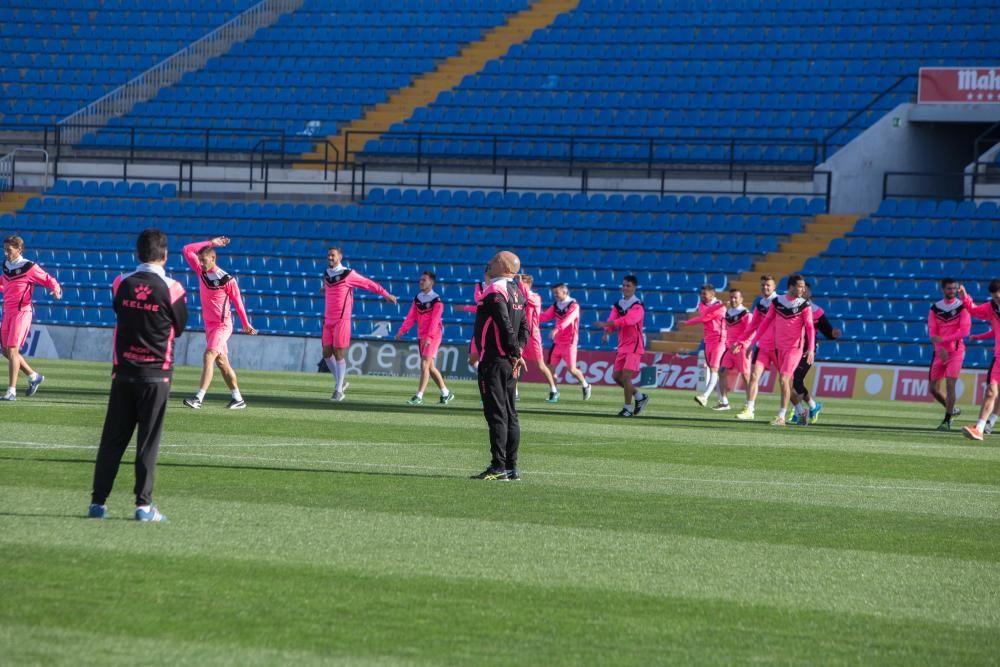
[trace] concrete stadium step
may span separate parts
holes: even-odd
[[[38,196],[37,193],[25,193],[10,192],[0,195],[0,215],[10,214],[15,215],[22,209],[27,201],[32,198]]]
[[[537,0],[528,8],[509,17],[504,24],[486,32],[480,41],[468,45],[457,55],[445,60],[432,71],[417,78],[410,87],[397,91],[389,100],[374,107],[361,118],[342,128],[336,137],[326,137],[343,152],[340,158],[344,159],[351,153],[361,150],[366,142],[377,138],[394,124],[408,119],[417,108],[431,104],[440,93],[455,88],[464,77],[481,71],[488,61],[502,57],[513,45],[526,41],[536,30],[550,26],[558,15],[575,9],[580,0]],[[318,144],[314,152],[302,155],[306,160],[322,160],[323,146]],[[323,168],[316,163],[300,163],[301,168]],[[374,134],[354,134],[359,132],[369,132]],[[351,145],[347,145],[349,134]]]
[[[778,280],[787,275],[801,270],[806,260],[817,255],[828,247],[833,238],[841,238],[853,229],[860,215],[831,215],[823,214],[806,223],[802,231],[792,235],[780,245],[778,251],[767,255],[754,264],[753,268],[730,281],[729,287],[743,290],[745,301],[748,305],[759,292],[759,277],[763,274],[772,274]],[[663,333],[659,340],[650,341],[650,349],[654,351],[692,353],[696,351],[702,338],[702,326],[682,327],[679,322],[694,316],[698,313],[683,313],[678,316],[678,324],[673,331]]]

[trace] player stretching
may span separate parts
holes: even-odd
[[[797,406],[798,400],[792,394],[792,379],[795,371],[804,355],[810,365],[814,362],[815,331],[810,303],[802,295],[805,288],[805,282],[801,275],[793,275],[788,278],[788,293],[774,300],[767,315],[754,335],[754,341],[745,340],[734,347],[733,352],[738,353],[745,347],[762,338],[770,332],[775,344],[780,380],[780,406],[776,418],[771,422],[771,426],[785,426],[785,415],[790,401]],[[802,425],[808,425],[808,413],[800,414]]]
[[[618,413],[618,417],[633,417],[641,414],[649,400],[649,395],[638,390],[632,383],[632,378],[641,372],[641,356],[645,352],[643,327],[644,321],[644,306],[636,295],[638,281],[635,275],[626,275],[621,285],[622,297],[613,306],[608,320],[595,322],[593,327],[604,329],[603,342],[607,342],[609,335],[616,332],[618,336],[617,353],[614,364],[613,379],[624,391],[624,408]],[[634,397],[634,411],[631,405]]]
[[[570,297],[566,283],[558,283],[552,289],[554,303],[538,317],[540,322],[555,320],[555,326],[551,334],[553,343],[548,353],[547,364],[553,373],[561,361],[565,361],[569,373],[580,382],[584,401],[590,400],[593,389],[577,366],[579,335],[580,309],[578,303]]]
[[[20,236],[9,236],[4,241],[4,262],[0,290],[4,292],[2,325],[0,325],[0,340],[3,355],[8,358],[9,380],[7,392],[0,399],[4,401],[15,401],[18,372],[23,372],[28,376],[29,382],[26,396],[34,396],[45,377],[33,370],[20,353],[20,349],[27,339],[33,317],[32,298],[34,285],[38,284],[48,289],[57,300],[62,298],[62,288],[56,280],[35,263],[23,258],[24,242]]]
[[[755,416],[755,403],[759,389],[759,383],[765,370],[769,368],[777,368],[777,355],[775,349],[773,331],[758,340],[757,349],[753,351],[749,381],[746,386],[746,406],[735,418],[742,420],[753,420]],[[760,277],[761,295],[753,306],[753,320],[745,333],[745,338],[752,336],[762,324],[769,311],[773,301],[777,298],[776,283],[772,275],[766,273]],[[750,348],[743,350],[744,354],[750,355]]]
[[[750,359],[744,352],[734,354],[731,350],[726,349],[721,361],[719,381],[719,401],[712,409],[716,411],[725,411],[730,409],[728,393],[735,388],[738,379],[742,379],[745,385],[749,385]],[[736,341],[743,340],[749,327],[755,318],[753,312],[744,308],[742,290],[734,288],[729,291],[728,308],[725,313],[726,341]]]
[[[322,353],[335,380],[335,388],[330,400],[341,401],[345,399],[346,351],[350,345],[354,296],[354,289],[359,288],[378,294],[391,304],[397,304],[397,298],[375,282],[342,265],[343,254],[341,248],[332,245],[328,250],[328,267],[323,275],[325,296],[325,315],[322,336]]]
[[[1000,385],[1000,337],[1000,280],[991,280],[988,288],[991,296],[991,300],[977,306],[963,288],[959,288],[958,294],[962,300],[965,311],[978,319],[986,320],[991,326],[994,343],[994,355],[987,377],[987,387],[976,425],[963,427],[963,435],[970,439],[982,441],[985,434],[992,430],[997,418],[996,411],[998,392],[998,385]],[[976,338],[986,338],[984,334]]]
[[[964,338],[968,336],[971,330],[971,320],[969,312],[957,296],[959,288],[958,282],[953,277],[941,280],[942,299],[932,304],[928,317],[928,333],[934,349],[930,371],[931,394],[945,409],[944,419],[937,428],[938,431],[950,431],[953,417],[959,415],[961,411],[955,408],[956,392],[956,383],[961,373],[965,352]]]
[[[419,281],[420,290],[414,299],[409,312],[395,338],[400,338],[416,324],[421,365],[421,372],[417,393],[407,401],[411,405],[422,405],[424,392],[431,376],[440,390],[440,404],[446,404],[454,399],[454,395],[448,389],[441,374],[435,364],[437,353],[443,338],[443,324],[442,320],[444,307],[441,298],[434,290],[436,276],[433,272],[425,271]]]
[[[704,324],[705,363],[707,370],[707,378],[705,392],[694,397],[695,402],[703,407],[707,405],[708,399],[719,380],[719,370],[725,348],[727,331],[725,321],[726,306],[716,298],[716,290],[712,284],[704,284],[700,290],[700,299],[697,306],[699,315],[681,323],[685,326],[690,326],[696,324]]]
[[[522,358],[527,362],[534,362],[549,385],[549,395],[546,401],[552,403],[558,402],[559,394],[553,374],[546,364],[543,349],[539,325],[540,319],[542,300],[540,295],[532,291],[533,276],[521,274],[517,283],[526,299],[525,314],[529,334],[527,343],[522,352]]]
[[[217,237],[207,241],[184,245],[183,255],[189,265],[199,276],[199,288],[206,339],[200,386],[194,397],[183,401],[186,406],[195,409],[200,409],[214,374],[214,366],[218,366],[224,380],[231,392],[231,399],[226,409],[242,409],[247,406],[238,387],[237,378],[228,358],[228,341],[234,331],[230,305],[235,307],[245,332],[250,335],[257,335],[257,330],[250,324],[237,282],[234,277],[217,266],[215,248],[227,246],[230,242],[229,237]]]
[[[805,379],[812,366],[804,357],[796,369],[793,379],[793,389],[796,403],[801,411],[808,410],[808,421],[814,424],[823,408],[822,403],[814,400],[806,387]],[[803,296],[811,302],[814,325],[817,331],[823,334],[826,339],[833,340],[840,338],[843,332],[838,328],[834,328],[826,316],[823,309],[812,302],[811,286],[807,282]],[[796,412],[789,423],[794,424],[800,424],[801,420],[800,415]],[[818,351],[818,338],[817,336],[814,352]]]

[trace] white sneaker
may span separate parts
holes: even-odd
[[[732,409],[729,403],[728,403],[717,402],[711,409],[714,411],[727,411]]]
[[[342,391],[335,391],[331,396],[330,400],[335,402],[339,402],[345,400],[345,393]]]
[[[695,395],[694,400],[698,405],[702,407],[706,407],[707,403],[707,397],[700,395]]]

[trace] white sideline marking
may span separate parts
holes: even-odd
[[[532,476],[565,476],[633,480],[649,482],[664,481],[732,485],[790,487],[797,488],[825,488],[888,491],[905,491],[952,494],[957,490],[967,493],[986,495],[1000,495],[1000,489],[959,489],[953,488],[862,484],[847,484],[828,482],[791,482],[775,480],[749,480],[698,478],[667,476],[650,477],[608,473],[533,471]],[[302,464],[338,466],[351,466],[364,468],[418,470],[468,473],[469,469],[385,463],[373,463],[310,459],[301,461]],[[74,449],[95,450],[97,445],[70,445],[0,440],[0,449],[59,450]],[[251,461],[266,463],[291,463],[287,459],[256,456],[215,454],[179,451],[171,451],[169,455],[213,459]],[[326,443],[326,446],[353,446],[353,443]],[[284,443],[264,443],[260,446],[282,447]],[[173,448],[192,445],[168,445]],[[294,446],[309,446],[296,442]]]

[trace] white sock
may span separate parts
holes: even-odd
[[[991,427],[994,426],[998,418],[996,414],[991,414],[987,420],[988,423]]]
[[[12,386],[8,388],[7,393],[9,395],[16,395],[16,387]]]
[[[981,432],[985,429],[986,424],[986,420],[980,419],[979,419],[976,424],[976,428]]]
[[[746,406],[747,410],[753,412],[755,408],[755,401],[753,400],[748,400]]]
[[[422,391],[417,391],[415,395],[418,398],[422,399],[423,397],[424,392]]]
[[[584,381],[584,382],[582,385],[583,388],[586,389],[590,387],[590,385],[588,382]]]
[[[38,380],[41,376],[38,372],[34,372],[30,374],[29,379],[32,383]]]
[[[477,362],[472,363],[472,367],[474,370],[478,370],[479,364],[478,360]]]
[[[202,389],[198,389],[195,395],[195,396],[199,401],[203,401],[205,397],[206,393],[206,391]]]
[[[723,405],[729,405],[728,396],[725,396],[720,394],[719,397],[719,403]]]
[[[707,381],[706,388],[703,395],[706,399],[710,395],[717,385],[719,378],[718,372],[710,369],[707,372]]]
[[[643,392],[636,391],[634,395],[634,399],[636,403],[646,398],[646,396]]]
[[[243,398],[240,391],[237,386],[237,388],[233,388],[232,393],[231,391],[232,399],[237,401],[241,401],[244,399]]]
[[[337,363],[335,357],[331,356],[332,357],[326,357],[325,361],[329,371],[335,378],[336,366]]]
[[[152,510],[152,506],[147,504],[148,505],[140,505],[136,507],[137,510],[141,510],[144,512],[149,512]]]
[[[624,404],[623,405],[623,409],[628,411],[631,412],[632,408],[630,404],[626,403]]]
[[[336,370],[335,374],[336,378],[336,391],[343,391],[344,381],[346,374],[346,360],[341,360],[336,362]]]
[[[555,393],[559,392],[555,383],[550,383],[550,392]]]
[[[814,409],[818,406],[817,405],[814,399],[810,398],[808,401],[808,405],[810,409]]]
[[[441,396],[446,396],[450,393],[447,387],[443,385],[440,389],[440,392]]]

